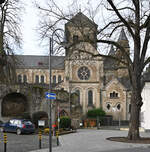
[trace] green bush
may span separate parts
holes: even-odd
[[[61,117],[60,118],[60,128],[70,128],[71,126],[71,119],[69,117],[65,116]]]
[[[87,117],[91,118],[95,118],[105,116],[106,115],[105,111],[101,108],[97,108],[97,109],[88,110],[87,115]]]

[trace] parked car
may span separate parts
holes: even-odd
[[[34,133],[35,131],[35,127],[33,123],[31,121],[23,119],[12,119],[2,125],[3,132],[15,132],[19,135],[22,133]]]
[[[3,123],[0,119],[0,133],[3,129],[2,130]]]
[[[4,126],[3,125],[3,123],[0,119],[0,127]]]

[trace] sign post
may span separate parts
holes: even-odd
[[[52,99],[54,100],[54,99],[56,99],[56,94],[55,93],[51,93],[51,92],[46,92],[46,99],[50,99],[50,103],[49,104],[50,104],[50,114],[49,114],[49,120],[50,122],[49,122],[49,152],[52,152],[52,133],[51,133],[52,132],[52,119],[51,119],[51,101]],[[51,91],[51,89],[50,90]],[[51,75],[51,74],[50,74]],[[50,82],[51,82],[51,81]],[[50,83],[51,84],[51,83]],[[51,87],[50,88],[51,88]]]

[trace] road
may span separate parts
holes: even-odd
[[[126,143],[116,142],[107,140],[105,139],[109,137],[120,136],[127,136],[128,131],[110,130],[98,130],[84,129],[82,130],[78,130],[78,132],[76,133],[65,135],[61,136],[61,146],[53,148],[53,152],[150,152],[150,145],[148,144],[136,144]],[[141,136],[148,137],[150,137],[150,133],[141,133]],[[48,148],[47,150],[45,149],[46,150],[35,151],[38,152],[48,152]]]
[[[8,141],[7,146],[7,152],[25,152],[33,150],[37,150],[39,148],[39,144],[38,135],[36,134],[31,135],[27,134],[21,135],[17,135],[14,133],[7,133],[7,137]],[[42,136],[42,148],[48,148],[49,146],[49,136]],[[0,132],[0,152],[3,152],[4,150],[3,138],[3,134],[4,133]],[[56,142],[57,141],[53,140],[53,146],[56,146]]]

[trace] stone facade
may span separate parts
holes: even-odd
[[[68,102],[60,103],[61,109],[70,109],[67,113],[73,114],[72,117],[78,121],[84,116],[89,109],[97,108],[102,107],[106,112],[108,114],[112,115],[115,120],[121,119],[122,120],[129,120],[130,90],[130,86],[128,76],[128,72],[126,68],[116,64],[114,60],[110,59],[106,59],[101,57],[94,57],[93,55],[99,54],[97,50],[96,38],[97,34],[97,25],[80,12],[77,15],[73,17],[71,21],[65,24],[65,31],[67,44],[71,47],[66,48],[66,56],[52,56],[52,83],[55,85],[54,89],[63,89],[70,93],[78,92],[78,104],[71,104],[70,98],[68,98]],[[20,61],[17,67],[17,73],[18,83],[37,84],[44,85],[49,83],[49,69],[48,65],[49,57],[47,56],[27,56],[19,55],[15,57]],[[36,100],[30,99],[29,98],[30,102],[37,101],[37,99],[41,100],[41,104],[44,103],[41,107],[36,106],[32,108],[32,112],[40,110],[49,112],[43,98],[37,94],[35,96]],[[127,37],[122,29],[118,40],[126,47],[127,51],[129,51],[129,47]],[[111,47],[110,54],[117,55],[116,51]]]

